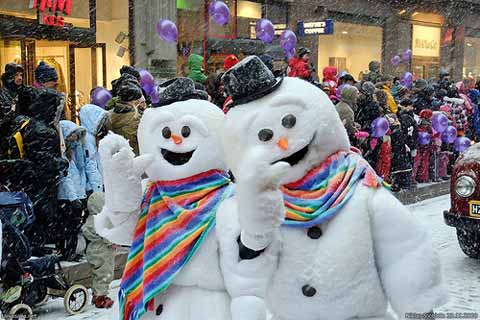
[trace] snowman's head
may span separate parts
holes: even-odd
[[[322,163],[329,155],[341,150],[348,151],[350,147],[348,136],[344,127],[333,104],[324,92],[306,81],[295,78],[285,78],[279,88],[273,92],[259,99],[232,108],[227,114],[224,128],[223,139],[227,162],[235,175],[238,171],[244,157],[255,148],[262,148],[270,163],[282,161],[289,163],[292,167],[281,182],[284,184],[295,181],[303,177],[308,171]]]
[[[138,138],[140,153],[154,155],[154,162],[146,171],[150,179],[154,181],[164,181],[181,179],[214,169],[226,170],[220,138],[221,125],[224,120],[224,114],[218,107],[206,101],[192,99],[156,108],[147,109],[143,116],[138,129]]]

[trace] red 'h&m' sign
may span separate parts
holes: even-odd
[[[34,0],[33,3],[33,9],[35,9],[39,6],[39,10],[43,13],[46,8],[49,8],[51,12],[55,12],[59,11],[63,12],[67,15],[70,15],[71,12],[72,0]]]

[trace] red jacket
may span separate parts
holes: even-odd
[[[289,77],[298,77],[303,79],[307,79],[310,78],[311,72],[308,63],[303,60],[298,58],[292,57],[289,61],[290,72],[288,74]]]

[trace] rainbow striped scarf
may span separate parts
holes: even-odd
[[[375,172],[366,161],[359,154],[352,152],[339,152],[332,155],[323,162],[321,166],[312,170],[304,177],[298,181],[281,187],[284,197],[284,202],[286,209],[286,218],[283,224],[290,227],[304,228],[308,228],[322,223],[334,217],[352,196],[359,182],[363,182],[364,185],[375,188],[385,184],[382,179],[377,176]]]
[[[119,295],[120,305],[120,318],[126,320],[137,320],[148,310],[153,308],[154,297],[167,289],[177,275],[193,256],[214,226],[216,211],[221,202],[232,194],[232,190],[229,178],[222,172],[213,170],[191,177],[174,181],[162,181],[150,184],[145,194],[142,205],[142,210],[137,224],[120,287]]]

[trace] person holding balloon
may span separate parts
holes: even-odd
[[[401,190],[409,190],[411,186],[412,165],[409,151],[409,147],[407,147],[408,137],[402,129],[401,123],[395,114],[390,114],[386,117],[390,124],[392,151],[391,167],[392,191],[397,192]]]
[[[418,143],[418,125],[415,119],[414,108],[413,103],[411,99],[405,99],[400,103],[401,109],[399,113],[399,119],[407,148],[409,155],[409,162],[413,169],[413,164],[417,153]]]
[[[426,109],[421,111],[419,115],[420,119],[418,141],[418,151],[415,158],[414,163],[412,179],[412,182],[414,186],[418,183],[425,183],[429,182],[430,157],[431,155],[431,137],[433,132],[431,118],[432,120],[433,113],[430,109]]]
[[[297,77],[309,81],[311,77],[312,72],[309,65],[309,55],[311,51],[308,48],[302,47],[298,49],[297,57],[292,57],[289,61],[289,66],[290,70],[288,73],[288,77]]]

